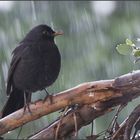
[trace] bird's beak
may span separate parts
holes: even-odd
[[[53,36],[63,35],[65,33],[62,31],[58,31],[54,33]]]

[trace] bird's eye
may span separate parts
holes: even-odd
[[[47,34],[47,31],[44,31],[41,33],[46,34]]]
[[[49,36],[50,35],[49,32],[47,32],[46,30],[41,33],[44,35],[48,35]]]

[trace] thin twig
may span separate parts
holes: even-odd
[[[55,136],[55,140],[59,139],[58,138],[58,135],[61,123],[63,118],[69,107],[67,106],[64,111],[63,113],[62,111],[62,114],[60,118],[59,122],[56,129]]]
[[[78,135],[78,129],[77,122],[77,118],[75,112],[73,114],[75,127],[75,137],[79,136]]]

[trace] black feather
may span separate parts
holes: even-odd
[[[6,92],[9,97],[7,102],[3,110],[3,114],[2,117],[3,117],[11,113],[24,106],[24,94],[25,92],[27,97],[28,95],[26,94],[29,94],[38,90],[41,90],[49,86],[54,83],[58,76],[60,70],[61,60],[60,54],[58,49],[54,41],[54,37],[53,34],[55,33],[49,26],[45,25],[39,25],[31,30],[20,43],[18,47],[17,46],[13,52],[13,55],[11,63],[8,74],[7,88],[7,92]]]

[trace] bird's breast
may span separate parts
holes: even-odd
[[[38,90],[42,90],[42,89],[51,85],[57,78],[60,70],[61,60],[60,54],[58,49],[59,48],[55,47],[53,48],[52,48],[41,50],[41,48],[39,48],[35,50],[30,49],[30,51],[24,55],[23,56],[16,69],[14,75],[14,82],[16,87],[23,90],[27,90],[33,92]]]
[[[41,79],[43,79],[45,84],[46,82],[48,87],[50,85],[57,79],[60,69],[61,61],[60,54],[57,48],[52,48],[54,49],[50,49],[49,51],[44,51],[40,57],[42,61],[42,68],[40,68],[40,73],[39,75],[40,77],[39,78],[41,82]],[[39,83],[42,84],[42,83],[43,82]]]

